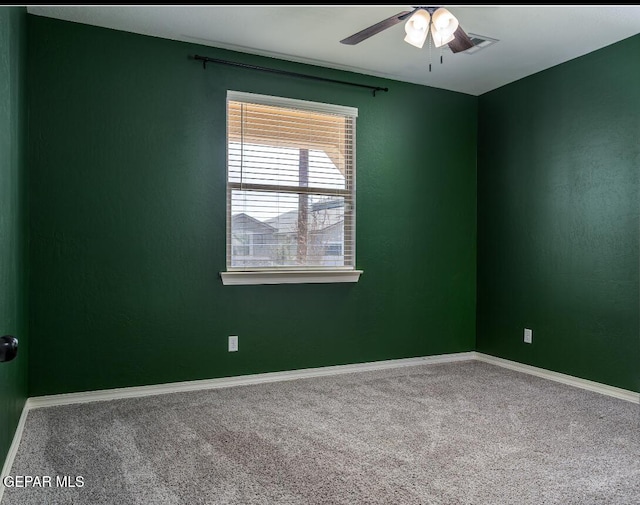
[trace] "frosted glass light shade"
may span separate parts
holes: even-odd
[[[434,47],[438,48],[446,44],[447,44],[455,39],[455,36],[452,34],[447,37],[443,36],[444,35],[432,29],[432,34],[434,42]]]
[[[457,19],[446,8],[438,8],[433,14],[432,18],[431,31],[434,41],[435,47],[439,47],[450,42],[455,39],[454,32],[458,29],[459,23]]]
[[[429,28],[431,17],[427,11],[421,8],[412,15],[405,25],[405,29],[406,35],[404,41],[418,48],[422,48],[429,32]]]

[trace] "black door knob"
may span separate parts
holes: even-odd
[[[8,335],[0,337],[0,362],[5,362],[13,360],[16,357],[18,349],[18,341],[15,337]]]

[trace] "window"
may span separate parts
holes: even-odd
[[[327,255],[338,256],[342,256],[343,254],[342,247],[342,243],[328,243],[325,248],[325,254]]]
[[[252,284],[306,282],[356,282],[361,272],[355,269],[355,123],[357,108],[230,91],[227,97],[227,267],[221,274],[224,284]]]

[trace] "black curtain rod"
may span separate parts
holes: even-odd
[[[264,67],[228,61],[196,55],[192,58],[203,62],[203,68],[206,68],[206,63],[217,63],[257,70],[291,76],[341,84],[371,89],[375,98],[376,92],[381,91],[388,92],[389,89],[385,87],[372,86],[344,81],[303,74],[281,70]]]

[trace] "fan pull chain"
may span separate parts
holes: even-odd
[[[432,49],[431,51],[432,43],[432,37],[430,36],[428,36],[428,41],[429,47],[428,45],[429,53],[429,72],[431,72],[432,68],[432,63],[431,65],[432,59]]]

